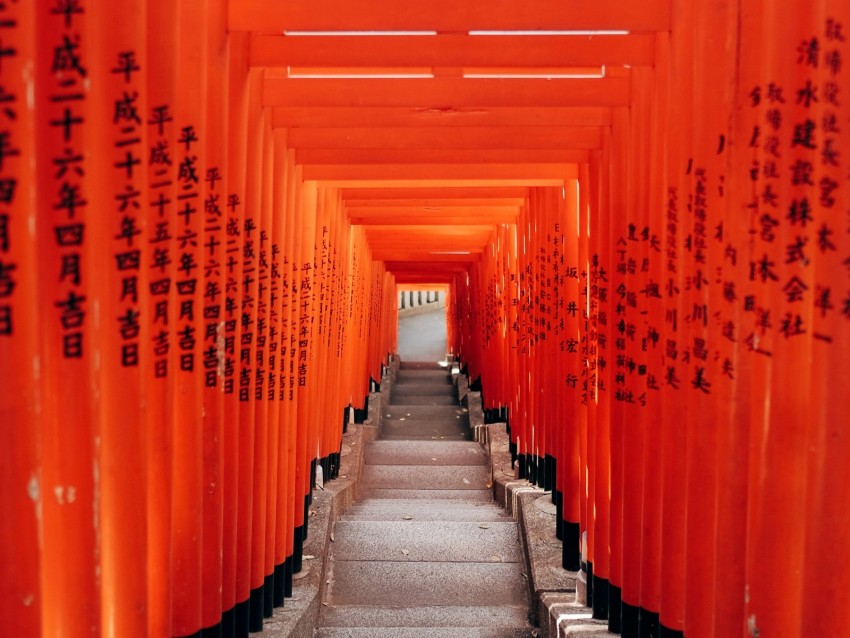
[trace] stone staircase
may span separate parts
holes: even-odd
[[[513,638],[531,636],[533,629],[528,623],[529,594],[517,524],[493,503],[487,461],[480,445],[470,441],[468,416],[459,403],[448,371],[435,365],[420,364],[401,368],[391,390],[390,405],[383,406],[380,439],[366,444],[359,500],[336,522],[329,560],[327,592],[316,635],[320,638],[476,638]]]

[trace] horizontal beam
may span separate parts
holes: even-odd
[[[419,226],[423,225],[438,226],[462,226],[478,224],[505,224],[516,223],[518,213],[490,213],[486,215],[436,215],[425,212],[412,214],[391,218],[384,216],[377,216],[354,214],[349,213],[349,220],[351,224],[367,226],[384,225],[391,222],[398,226]]]
[[[515,67],[532,68],[614,66],[651,66],[654,61],[654,36],[649,34],[576,36],[553,35],[547,36],[498,36],[440,35],[436,37],[396,36],[374,36],[352,37],[339,36],[295,37],[279,35],[252,35],[250,46],[249,65],[257,67],[317,67],[350,68],[405,67]]]
[[[487,209],[500,209],[504,212],[517,211],[526,201],[524,197],[495,197],[474,199],[470,198],[442,198],[433,197],[416,199],[384,198],[371,200],[349,199],[345,200],[345,207],[350,214],[368,214],[373,211],[384,214],[388,211],[393,211],[393,214],[403,214],[413,209],[427,209],[433,211],[446,211],[455,214],[478,214]]]
[[[478,127],[513,126],[611,126],[611,109],[606,107],[525,107],[467,108],[455,109],[449,108],[379,107],[327,107],[295,106],[291,107],[276,107],[273,111],[273,127],[278,128],[325,127],[349,128],[370,127],[449,127],[472,126]]]
[[[490,188],[460,187],[448,187],[442,188],[354,188],[344,189],[341,194],[347,206],[360,205],[372,205],[380,200],[485,200],[492,198],[509,198],[518,200],[517,205],[521,205],[529,193],[528,188],[518,187]],[[464,201],[460,205],[478,205]]]
[[[450,129],[442,128],[297,128],[288,130],[288,142],[291,149],[402,149],[518,149],[589,150],[601,148],[601,131],[599,127],[562,127],[462,127]]]
[[[494,164],[517,163],[548,164],[587,163],[589,158],[589,150],[512,150],[462,149],[458,150],[380,149],[354,149],[328,150],[298,149],[295,156],[297,163],[303,165],[320,165],[345,164],[351,165],[388,164]]]
[[[298,79],[282,77],[269,73],[264,80],[263,102],[264,106],[365,107],[375,106],[414,107],[429,109],[461,109],[467,107],[605,107],[628,106],[630,97],[629,75],[602,78],[562,79],[449,78],[335,79],[326,78]]]
[[[655,0],[648,2],[624,2],[620,0],[595,0],[587,2],[543,0],[463,0],[415,0],[402,3],[391,0],[230,0],[227,23],[230,31],[247,31],[259,33],[280,33],[286,31],[389,31],[432,30],[443,33],[464,33],[471,30],[602,30],[669,31],[671,20],[671,0]]]
[[[348,188],[357,186],[372,187],[444,187],[448,186],[485,187],[524,186],[563,186],[565,180],[578,178],[577,165],[573,164],[528,164],[470,165],[423,165],[328,165],[303,167],[303,179],[316,181],[326,187]]]
[[[449,251],[431,250],[425,251],[423,250],[419,251],[408,249],[372,248],[372,259],[377,261],[392,262],[433,262],[431,261],[443,262],[450,261],[458,263],[468,264],[480,261],[482,253],[478,252],[466,254],[450,254]]]

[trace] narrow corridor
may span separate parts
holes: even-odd
[[[468,418],[460,406],[448,371],[434,364],[401,366],[391,392],[391,403],[383,413],[384,427],[377,440],[366,444],[360,499],[335,525],[327,600],[320,616],[318,638],[518,638],[532,635],[528,622],[528,593],[516,523],[493,503],[489,471],[481,445],[469,440]]]

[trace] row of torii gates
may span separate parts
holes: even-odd
[[[284,605],[301,543],[312,464],[322,463],[332,478],[347,409],[358,409],[395,348],[396,285],[448,285],[449,345],[481,387],[489,419],[507,421],[520,473],[556,492],[565,568],[578,569],[583,531],[597,614],[626,636],[642,635],[659,618],[662,636],[834,637],[850,632],[850,445],[847,404],[850,321],[850,5],[844,0],[465,1],[306,0],[37,0],[0,3],[0,623],[7,636],[245,636],[258,599]]]

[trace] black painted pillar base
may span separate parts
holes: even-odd
[[[585,564],[585,568],[587,587],[587,599],[586,606],[592,608],[595,595],[593,578],[593,563],[589,561]]]
[[[565,520],[562,525],[562,533],[563,537],[562,544],[562,567],[569,571],[578,572],[581,566],[581,556],[580,527],[579,523],[573,523]]]
[[[622,623],[622,592],[620,587],[609,585],[609,610],[608,623],[609,631],[617,634],[621,633]]]
[[[243,602],[237,603],[235,610],[235,634],[237,638],[247,638],[249,635],[249,609],[250,605],[249,600]]]
[[[210,627],[202,629],[200,633],[201,638],[222,638],[222,627],[221,623],[220,623]]]
[[[263,616],[267,619],[272,617],[274,609],[274,571],[272,573],[266,576],[264,580],[263,592],[264,596],[263,603]]]
[[[594,575],[593,580],[594,597],[592,606],[593,618],[599,620],[608,620],[609,591],[609,584],[607,579],[600,578]]]
[[[553,493],[553,498],[556,509],[556,535],[557,539],[563,541],[563,527],[564,523],[563,518],[563,494],[556,490]]]
[[[638,617],[638,633],[641,638],[660,638],[660,628],[659,615],[658,613],[649,611],[640,607]]]
[[[545,457],[544,462],[546,470],[544,487],[542,488],[546,491],[552,491],[552,502],[556,503],[556,459],[548,453]]]
[[[639,638],[639,608],[624,602],[622,602],[622,620],[621,635],[625,638]]]
[[[294,531],[294,546],[292,560],[292,574],[298,573],[301,571],[303,562],[303,543],[304,539],[303,532],[304,532],[303,527],[297,527]]]
[[[235,638],[236,630],[236,613],[235,607],[222,613],[222,620],[221,624],[222,630],[222,638]]]
[[[284,606],[285,599],[286,565],[285,562],[276,566],[273,577],[273,590],[274,594],[273,599],[273,606],[276,608]]]
[[[676,630],[670,629],[659,623],[660,631],[660,638],[684,638],[684,634],[683,631]]]
[[[263,613],[264,599],[264,587],[261,586],[252,590],[250,594],[249,605],[249,632],[262,632],[264,619]]]
[[[312,490],[305,496],[304,509],[304,517],[301,536],[302,546],[303,550],[303,542],[307,540],[308,536],[309,511],[309,507],[312,502]]]
[[[286,558],[284,565],[284,596],[288,598],[292,597],[293,593],[293,582],[294,566],[293,555],[291,555]]]

